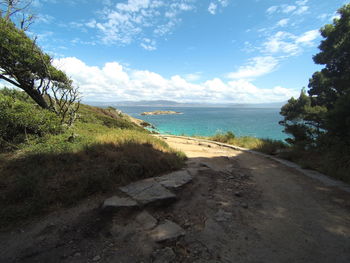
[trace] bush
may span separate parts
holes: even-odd
[[[211,136],[211,140],[217,141],[223,143],[228,143],[235,138],[235,136],[233,132],[229,131],[223,134],[217,134],[212,137]]]
[[[2,89],[0,89],[0,95],[7,96],[21,101],[30,103],[34,103],[34,102],[25,92],[15,89],[10,89],[5,87]]]
[[[4,144],[15,144],[22,143],[30,137],[30,136],[39,137],[49,134],[57,134],[63,130],[59,120],[55,114],[49,111],[38,108],[36,105],[14,97],[7,96],[0,92],[0,142],[4,147]]]
[[[288,146],[287,144],[283,142],[278,140],[268,139],[264,139],[247,136],[240,137],[236,137],[231,131],[228,132],[224,134],[217,134],[209,138],[211,140],[217,141],[223,143],[231,144],[236,146],[250,149],[254,150],[268,154],[272,154],[272,155],[276,154],[280,151],[287,148]]]

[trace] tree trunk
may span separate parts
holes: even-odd
[[[25,88],[21,87],[38,105],[44,109],[46,109],[50,110],[50,108],[49,106],[42,95],[36,90],[32,88]]]

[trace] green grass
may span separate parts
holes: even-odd
[[[16,150],[0,154],[0,225],[5,226],[17,223],[25,219],[44,214],[62,207],[73,205],[85,198],[97,194],[113,192],[119,186],[140,179],[159,175],[163,173],[181,168],[186,158],[184,154],[173,150],[163,141],[154,137],[147,131],[131,122],[127,116],[118,113],[113,108],[103,109],[85,105],[81,105],[78,119],[72,128],[58,134],[46,134],[42,136],[33,136],[24,142],[17,145]]]
[[[216,141],[233,145],[249,149],[254,150],[268,154],[273,155],[277,154],[279,151],[284,150],[288,148],[288,145],[282,141],[269,139],[264,139],[246,136],[241,137],[237,137],[231,132],[226,132],[228,133],[221,134],[217,134],[213,136],[208,138],[210,140]]]

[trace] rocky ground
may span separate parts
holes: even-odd
[[[219,146],[217,144],[183,138],[165,137],[164,139],[173,147],[184,151],[189,157],[186,169],[164,176],[135,183],[116,190],[115,194],[102,203],[100,198],[89,200],[74,208],[54,213],[39,221],[29,223],[24,227],[13,231],[0,233],[0,262],[163,262],[333,262],[350,262],[350,194],[336,187],[327,185],[317,180],[307,177],[298,171],[263,157]]]

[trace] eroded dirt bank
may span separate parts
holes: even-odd
[[[163,206],[150,206],[143,209],[153,216],[159,223],[168,220],[174,222],[185,230],[185,235],[177,239],[159,243],[150,240],[146,231],[137,229],[134,223],[136,217],[142,211],[136,210],[105,215],[101,213],[98,207],[100,200],[91,200],[78,207],[49,216],[39,222],[33,223],[19,230],[0,234],[0,262],[277,262],[350,262],[350,194],[323,184],[305,176],[272,160],[205,142],[198,142],[181,138],[165,137],[164,139],[173,147],[184,151],[189,158],[187,164],[189,169],[196,171],[193,181],[177,192],[177,201]]]

